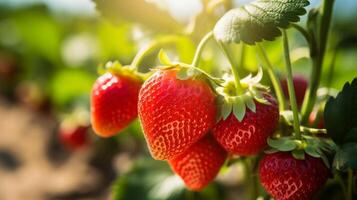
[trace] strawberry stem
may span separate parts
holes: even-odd
[[[149,55],[162,48],[162,47],[167,45],[176,43],[180,38],[180,36],[174,35],[169,35],[155,40],[151,42],[146,46],[140,49],[139,51],[134,58],[130,66],[132,67],[130,68],[137,70],[137,69],[142,63],[145,58]]]
[[[209,40],[213,38],[213,33],[212,31],[208,33],[202,38],[202,39],[198,45],[197,49],[194,56],[192,63],[192,67],[193,66],[197,67],[200,61],[201,57],[201,55],[205,46],[208,42]]]
[[[219,42],[220,45],[231,66],[232,73],[235,81],[236,96],[237,95],[243,94],[244,90],[240,82],[240,78],[238,70],[238,65],[235,61],[229,50],[228,46],[225,44],[221,42]]]
[[[305,96],[302,107],[302,122],[303,124],[307,123],[310,114],[314,106],[316,99],[316,93],[320,82],[322,69],[324,58],[328,36],[333,9],[334,1],[336,0],[324,0],[321,13],[321,18],[320,25],[317,37],[318,39],[317,50],[317,54],[312,57],[313,64],[313,68],[311,72],[311,78],[310,76],[311,83],[310,83]]]
[[[279,111],[281,112],[285,110],[286,108],[285,98],[284,96],[280,82],[277,76],[274,72],[271,62],[270,62],[266,53],[263,47],[258,42],[257,47],[258,47],[257,50],[258,54],[261,59],[263,63],[263,67],[265,68],[268,73],[269,77],[274,89],[278,100],[279,106]]]
[[[287,74],[287,78],[289,97],[290,103],[293,113],[293,119],[294,117],[293,123],[294,131],[296,135],[296,139],[300,140],[301,138],[300,127],[299,116],[296,98],[294,86],[293,81],[292,70],[289,51],[288,37],[285,30],[282,30],[283,34],[283,39],[284,53],[286,66]]]

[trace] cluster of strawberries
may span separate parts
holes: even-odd
[[[97,134],[103,137],[113,136],[125,127],[138,116],[140,120],[150,152],[153,158],[159,160],[166,160],[174,171],[182,178],[188,188],[195,191],[201,190],[214,179],[227,158],[227,155],[251,156],[260,153],[267,145],[267,140],[274,132],[279,122],[279,112],[277,103],[273,96],[268,93],[264,93],[264,98],[269,102],[265,104],[255,101],[255,111],[247,109],[242,120],[238,120],[232,111],[226,118],[216,120],[219,110],[217,104],[217,95],[210,85],[204,78],[196,77],[191,77],[184,80],[177,78],[178,68],[158,69],[155,74],[144,82],[139,76],[132,75],[128,76],[127,73],[107,73],[98,78],[93,87],[91,101],[92,126]],[[277,199],[309,199],[327,179],[329,172],[320,159],[314,158],[307,155],[305,160],[296,160],[289,153],[279,152],[264,156],[260,163],[260,176],[263,186]]]

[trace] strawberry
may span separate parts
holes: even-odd
[[[306,91],[308,86],[308,82],[305,77],[298,75],[294,75],[293,80],[293,84],[294,86],[297,103],[299,107],[302,105]],[[282,81],[281,79],[281,84],[283,91],[284,95],[288,98],[289,98],[288,88],[287,83],[287,79],[283,79]]]
[[[325,127],[324,120],[322,112],[321,114],[318,110],[314,110],[310,113],[309,118],[309,125],[313,127],[320,128],[318,129],[323,129]]]
[[[214,136],[219,143],[230,153],[244,156],[256,154],[264,148],[265,148],[267,144],[266,141],[269,136],[272,135],[277,125],[279,117],[279,112],[276,100],[272,96],[265,92],[264,97],[270,104],[263,104],[255,101],[256,107],[256,111],[247,110],[244,117],[242,121],[239,121],[233,113],[233,112],[229,115],[227,119],[221,119],[215,126],[212,131]]]
[[[182,178],[186,185],[190,190],[197,191],[201,190],[213,180],[219,171],[225,160],[227,156],[227,152],[219,145],[211,135],[208,135],[203,138],[194,144],[188,149],[183,153],[173,159],[169,160],[169,163],[174,172],[178,174]]]
[[[80,148],[84,146],[88,143],[88,136],[87,134],[88,128],[89,127],[85,126],[67,127],[61,126],[59,132],[59,138],[62,143],[70,149],[75,150]]]
[[[213,126],[215,122],[216,109],[215,100],[215,96],[210,87],[204,80],[197,77],[184,80],[177,79],[177,69],[159,70],[149,79],[144,83],[140,91],[138,107],[139,111],[139,116],[148,146],[152,155],[155,159],[162,160],[170,159],[186,150],[206,134]]]
[[[264,188],[277,200],[310,200],[319,189],[327,180],[330,174],[329,170],[320,158],[315,158],[305,154],[305,160],[298,160],[293,157],[290,152],[276,152],[278,153],[269,154],[264,156],[259,165],[259,172],[260,180]]]
[[[109,137],[114,135],[125,127],[137,117],[137,109],[138,95],[141,85],[141,79],[132,74],[126,73],[119,73],[107,72],[96,80],[92,90],[91,101],[91,118],[94,131],[100,136],[105,137]]]

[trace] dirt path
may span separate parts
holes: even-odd
[[[29,111],[25,108],[9,104],[0,98],[0,200],[25,200],[60,199],[85,199],[80,196],[86,197],[86,199],[100,199],[103,194],[91,194],[101,183],[101,175],[99,171],[88,164],[92,154],[91,149],[85,149],[71,154],[60,148],[54,149],[49,145],[56,133],[56,122],[49,117]]]

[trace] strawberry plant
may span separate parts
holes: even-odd
[[[94,84],[92,92],[92,125],[96,133],[102,137],[114,136],[120,132],[138,116],[148,149],[152,158],[166,162],[179,177],[190,191],[204,191],[220,172],[227,170],[234,164],[239,163],[245,167],[248,179],[246,183],[251,189],[248,195],[251,199],[272,197],[277,200],[307,200],[319,197],[319,192],[329,184],[338,183],[342,194],[340,198],[351,200],[356,197],[355,187],[357,164],[357,78],[345,85],[342,91],[334,98],[330,88],[326,88],[325,95],[320,95],[319,91],[328,43],[334,0],[324,0],[320,7],[311,8],[307,15],[306,26],[297,23],[307,12],[308,0],[255,0],[227,11],[219,18],[199,42],[191,63],[184,61],[172,61],[176,51],[166,53],[163,49],[179,48],[179,34],[162,36],[154,40],[146,47],[140,50],[129,66],[122,66],[117,62],[108,64],[105,72]],[[311,73],[308,81],[294,73],[291,58],[291,31],[302,36],[307,44],[311,63]],[[266,41],[278,41],[284,62],[283,80],[279,78],[276,67],[272,63]],[[206,70],[202,52],[207,49],[209,42],[214,52],[221,52],[230,67],[227,72],[220,67],[225,63],[217,58],[212,59],[219,60],[212,70]],[[252,47],[259,58],[259,65],[254,76],[245,69],[245,50]],[[149,70],[142,70],[144,60],[158,53],[159,63],[153,62]],[[122,199],[117,185],[124,183],[117,183],[115,189],[115,198]],[[181,28],[175,23],[168,32]],[[170,17],[162,23],[166,30]],[[147,25],[154,23],[148,15]],[[131,18],[138,21],[138,16],[130,14]],[[187,34],[183,29],[180,34]]]

